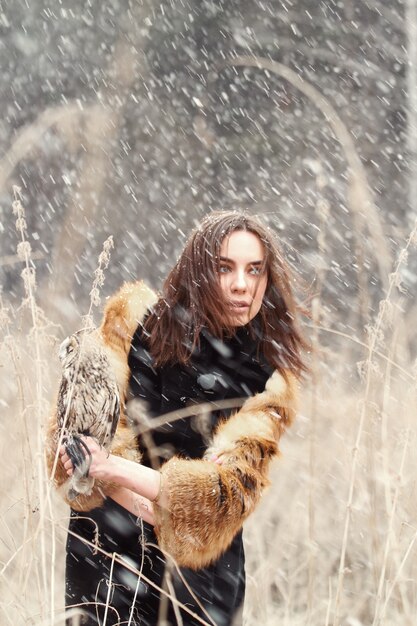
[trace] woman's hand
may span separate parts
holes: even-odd
[[[121,457],[109,454],[106,450],[99,446],[93,438],[84,436],[81,438],[88,448],[91,455],[91,463],[89,471],[89,476],[96,479],[100,479],[104,481],[109,481],[130,490],[152,502],[160,496],[161,488],[161,476],[160,472],[144,466],[139,463],[125,459]],[[71,476],[73,472],[73,465],[65,449],[65,445],[60,448],[61,460],[68,475]]]
[[[113,457],[92,438],[86,436],[81,438],[86,445],[91,455],[91,461],[88,473],[89,476],[96,479],[111,480],[115,471],[114,462]],[[66,451],[65,446],[60,447],[61,460],[68,475],[71,476],[73,472],[73,465],[71,460]]]
[[[208,460],[215,463],[219,465],[222,465],[224,460],[220,454],[220,456],[215,453],[212,453],[208,458]]]

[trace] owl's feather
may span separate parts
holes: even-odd
[[[120,399],[117,383],[99,335],[97,331],[80,331],[65,339],[61,345],[59,353],[63,369],[57,404],[57,425],[62,432],[64,444],[73,463],[73,475],[68,479],[66,487],[68,500],[73,500],[80,494],[90,495],[95,481],[88,476],[89,462],[85,447],[79,435],[92,436],[104,449],[109,449],[120,417]]]

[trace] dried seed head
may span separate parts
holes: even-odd
[[[401,274],[399,270],[398,269],[395,273],[391,273],[389,276],[390,283],[394,286],[403,294],[406,290],[402,284],[402,278]]]
[[[94,273],[95,277],[94,284],[96,287],[100,287],[104,284],[105,276],[103,271],[100,266],[99,268],[96,269]]]
[[[17,253],[19,260],[24,261],[29,259],[31,254],[31,246],[29,242],[27,241],[23,241],[18,244],[17,249]]]
[[[407,265],[408,261],[408,251],[405,247],[400,253],[398,265],[401,266]]]
[[[106,268],[107,268],[108,265],[110,261],[110,253],[114,246],[113,236],[109,236],[105,241],[103,244],[103,249],[99,256],[99,266]]]
[[[13,192],[15,199],[15,200],[22,199],[21,187],[17,185],[13,185]]]
[[[30,293],[35,289],[36,285],[36,276],[35,271],[34,269],[30,267],[31,268],[24,268],[21,273],[22,278],[24,283],[25,290],[28,295]]]
[[[359,377],[362,381],[364,381],[366,377],[367,367],[367,362],[365,361],[361,361],[357,362],[357,369]]]
[[[385,301],[381,302],[379,306],[381,319],[382,319],[382,315],[385,321],[388,326],[392,326],[394,320],[395,314],[395,308],[393,303],[388,300]]]
[[[103,245],[103,249],[99,256],[98,260],[99,264],[98,268],[94,271],[94,279],[91,291],[90,292],[90,298],[91,306],[100,306],[100,297],[99,288],[103,286],[105,279],[104,271],[103,270],[107,268],[110,261],[110,250],[114,247],[113,238],[111,235],[105,241]]]
[[[20,218],[20,217],[24,217],[25,213],[24,209],[20,201],[21,200],[16,200],[12,202],[12,208],[13,214]]]
[[[100,295],[99,290],[97,287],[93,287],[89,294],[90,296],[91,302],[93,306],[99,306],[100,304]]]
[[[16,221],[15,226],[16,226],[16,230],[22,233],[26,231],[27,227],[27,224],[25,218],[19,216]]]

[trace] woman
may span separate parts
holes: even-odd
[[[295,382],[305,368],[301,355],[305,343],[297,328],[297,306],[293,297],[289,270],[269,230],[248,215],[237,212],[213,212],[195,229],[164,285],[163,294],[139,324],[131,342],[128,362],[130,369],[130,394],[146,402],[149,417],[155,418],[172,411],[208,402],[214,403],[212,412],[202,420],[197,407],[194,417],[174,421],[151,431],[152,447],[147,436],[138,436],[143,455],[141,465],[104,451],[90,438],[84,439],[92,455],[89,475],[109,486],[104,504],[83,515],[72,510],[67,548],[66,591],[67,607],[83,605],[86,615],[82,624],[140,624],[145,626],[182,623],[186,625],[205,623],[228,626],[243,600],[245,581],[241,525],[256,505],[267,479],[269,461],[277,452],[278,439],[294,415]],[[111,555],[115,551],[133,568],[129,569],[91,546],[98,530],[100,548]],[[230,418],[230,410],[221,410],[222,403],[236,399],[236,408],[247,398],[242,408]],[[60,459],[68,475],[72,474],[72,463],[62,446]],[[181,570],[166,566],[165,553],[174,557]],[[160,588],[173,594],[181,604],[167,602]],[[130,308],[130,297],[122,291],[123,312]],[[136,570],[142,571],[139,583]]]

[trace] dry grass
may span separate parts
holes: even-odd
[[[245,615],[247,624],[258,623],[288,625],[364,626],[413,625],[417,613],[415,544],[417,537],[417,510],[415,499],[416,458],[413,452],[417,436],[415,420],[417,407],[415,365],[409,361],[407,333],[404,327],[401,276],[410,248],[415,245],[416,232],[414,228],[389,279],[388,295],[381,303],[374,324],[367,329],[368,343],[363,346],[364,360],[359,363],[352,356],[351,343],[359,344],[354,337],[342,336],[315,368],[312,389],[305,391],[303,410],[293,431],[288,434],[283,446],[284,457],[274,471],[273,485],[263,503],[248,525],[249,580]]]
[[[416,567],[417,510],[414,493],[417,464],[414,452],[416,441],[416,375],[409,358],[402,306],[400,272],[407,259],[403,250],[389,280],[388,294],[368,332],[368,345],[360,345],[355,337],[332,335],[331,347],[320,353],[311,382],[305,385],[302,409],[296,424],[282,443],[283,458],[273,468],[272,485],[246,529],[248,585],[244,615],[246,624],[330,626],[405,626],[414,624],[417,611]],[[67,509],[51,491],[44,464],[42,448],[49,401],[58,378],[59,367],[56,352],[60,330],[50,325],[37,307],[35,277],[30,270],[30,250],[26,245],[24,217],[17,192],[15,206],[27,297],[17,312],[1,305],[0,316],[2,339],[0,350],[2,426],[1,451],[3,480],[0,495],[0,585],[0,624],[63,624],[63,563]],[[327,334],[316,328],[313,339],[319,346]],[[406,245],[406,251],[415,243],[415,231]],[[363,353],[359,376],[357,363],[359,351]],[[319,313],[314,315],[316,325],[322,324]]]
[[[361,386],[355,383],[349,391],[338,387],[332,381],[326,384],[324,374],[321,389],[322,393],[317,420],[314,478],[309,470],[311,419],[302,415],[282,446],[283,456],[274,469],[273,483],[260,508],[251,519],[247,529],[249,572],[246,615],[248,624],[257,623],[288,625],[315,625],[339,623],[348,626],[380,624],[401,626],[415,623],[416,607],[416,563],[414,546],[417,530],[417,513],[414,494],[416,466],[413,450],[415,443],[415,426],[413,422],[417,406],[407,383],[390,388],[387,407],[376,406],[366,425],[363,440],[357,454],[357,467],[352,503],[348,511],[349,489],[355,441],[361,411]],[[336,599],[344,540],[344,529],[348,512],[350,521],[345,550],[342,587],[336,616]],[[310,492],[314,493],[312,517],[309,507]]]

